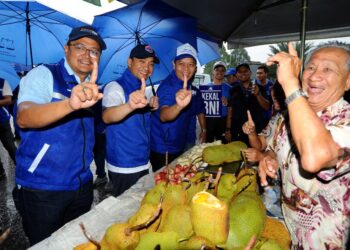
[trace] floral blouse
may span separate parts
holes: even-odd
[[[301,168],[296,148],[292,140],[288,123],[283,116],[279,116],[272,138],[268,143],[268,149],[276,153],[278,162],[282,173],[282,207],[285,221],[292,238],[293,249],[312,249],[316,250],[327,249],[345,249],[349,229],[350,200],[350,104],[341,99],[323,111],[317,113],[318,115],[332,135],[333,139],[344,151],[343,156],[339,157],[336,167],[321,171],[316,174],[308,173]]]

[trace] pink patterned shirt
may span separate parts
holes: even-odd
[[[279,115],[274,134],[268,145],[268,149],[276,153],[282,175],[282,201],[283,199],[282,207],[285,221],[291,235],[293,244],[293,249],[311,249],[315,250],[328,249],[345,249],[349,229],[350,201],[350,106],[345,100],[341,99],[323,111],[318,113],[318,115],[332,135],[333,139],[340,147],[344,149],[344,155],[338,159],[337,165],[333,168],[327,170],[323,170],[316,174],[306,173],[300,166],[298,159],[295,145],[293,145],[291,137],[287,132],[291,130],[286,128],[286,121]]]

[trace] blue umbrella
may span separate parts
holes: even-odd
[[[160,80],[166,77],[172,70],[172,62],[176,53],[176,48],[182,44],[187,43],[191,44],[195,48],[197,48],[196,33],[196,20],[189,16],[159,0],[148,0],[127,6],[95,17],[93,24],[105,40],[108,49],[102,55],[99,67],[100,75],[99,82],[104,83],[117,79],[124,71],[127,67],[127,62],[131,49],[138,44],[149,44],[152,46],[160,60],[160,64],[155,66],[154,72],[152,76],[152,81]]]
[[[197,40],[198,58],[199,62],[203,65],[208,63],[221,57],[219,49],[218,43],[213,41],[210,37],[202,33],[197,32]]]
[[[28,1],[0,1],[0,60],[23,65],[31,66],[42,63],[52,63],[57,61],[64,56],[63,46],[65,45],[68,35],[73,27],[85,25],[83,22],[56,11],[36,2]]]
[[[13,66],[12,66],[8,63],[4,62],[0,62],[0,78],[8,81],[12,91],[18,86],[20,79],[15,70]]]

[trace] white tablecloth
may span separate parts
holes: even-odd
[[[109,225],[113,224],[113,223],[126,221],[134,212],[136,212],[145,193],[149,189],[154,186],[153,173],[151,173],[141,178],[135,185],[134,185],[120,196],[116,198],[112,196],[107,198],[95,206],[87,213],[68,223],[54,233],[48,238],[30,248],[32,250],[67,250],[72,248],[77,245],[88,241],[84,236],[79,224],[83,222],[87,230],[95,239],[100,241]]]

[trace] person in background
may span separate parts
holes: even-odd
[[[350,105],[343,97],[345,91],[350,89],[350,52],[348,47],[335,44],[329,44],[316,48],[308,54],[302,78],[302,83],[299,82],[299,74],[302,62],[298,57],[293,45],[289,42],[289,53],[281,52],[271,57],[267,60],[268,65],[277,63],[277,77],[283,88],[285,94],[289,117],[288,122],[281,117],[281,121],[277,122],[273,138],[268,144],[265,156],[259,165],[259,174],[262,185],[267,185],[266,177],[275,178],[277,171],[281,170],[282,184],[282,205],[284,220],[292,238],[292,249],[345,249],[350,224],[349,215],[350,151]]]
[[[267,66],[266,65],[262,65],[258,67],[256,73],[256,83],[262,86],[265,93],[265,95],[270,103],[272,103],[271,94],[271,90],[274,84],[269,78],[268,80],[268,75],[269,71]],[[271,118],[272,114],[272,107],[271,105],[269,110],[264,112],[264,117],[267,121],[268,120]]]
[[[226,69],[227,68],[226,63],[222,62],[223,61],[219,61],[214,64],[213,69],[213,82],[210,84],[213,86],[221,86],[221,100],[222,104],[220,113],[218,117],[212,117],[206,114],[207,138],[207,142],[212,142],[215,140],[222,140],[225,144],[225,130],[227,115],[227,111],[228,101],[230,98],[230,92],[231,86],[224,82]]]
[[[287,108],[285,102],[285,95],[283,91],[282,86],[276,81],[271,90],[271,95],[273,102],[273,114],[268,124],[259,134],[256,132],[254,120],[252,118],[249,110],[247,111],[248,121],[245,122],[242,127],[243,132],[248,136],[250,148],[245,149],[244,152],[246,157],[249,162],[258,162],[264,157],[263,152],[266,148],[269,141],[274,133],[275,123],[279,120],[279,116],[287,117]]]
[[[106,124],[106,160],[110,178],[112,182],[113,186],[112,194],[117,197],[138,181],[138,179],[147,174],[151,166],[149,161],[150,153],[150,132],[151,126],[150,121],[152,112],[158,109],[158,96],[153,96],[148,98],[145,96],[146,80],[152,75],[154,68],[154,64],[158,64],[159,60],[155,52],[151,46],[146,44],[138,44],[131,51],[128,60],[128,67],[120,78],[107,84],[104,90],[104,95],[102,103],[103,109],[102,119]]]
[[[98,74],[98,64],[102,50],[106,49],[105,43],[96,31],[90,26],[73,28],[64,47],[65,58],[55,65],[41,65],[33,69],[21,80],[18,100],[17,123],[21,130],[21,141],[16,154],[16,185],[13,191],[13,196],[16,207],[22,218],[23,227],[31,246],[46,238],[66,223],[89,211],[93,200],[93,177],[90,168],[93,158],[94,132],[94,115],[90,108],[102,97],[95,82]]]
[[[11,115],[9,112],[8,107],[12,102],[12,92],[9,83],[4,79],[0,79],[0,139],[2,144],[9,154],[10,157],[16,165],[15,155],[16,153],[16,147],[14,143],[14,135],[12,131],[10,123]],[[0,159],[0,178],[6,177],[5,169]]]
[[[264,117],[264,112],[270,109],[270,103],[261,85],[253,84],[251,80],[251,72],[250,67],[246,62],[236,67],[237,74],[240,84],[231,89],[231,96],[226,123],[226,130],[225,137],[227,141],[244,141],[248,146],[249,142],[248,136],[242,131],[242,126],[247,120],[247,112],[249,109],[255,124],[256,133],[260,133],[263,128],[267,125],[268,121]]]
[[[230,68],[226,71],[225,75],[227,84],[228,84],[232,87],[234,87],[237,83],[238,85],[238,79],[236,75],[236,69],[234,68]]]
[[[201,129],[199,137],[201,141],[205,141],[206,126],[204,117],[200,102],[200,93],[197,88],[193,87],[192,84],[196,70],[197,56],[197,52],[190,44],[186,43],[178,47],[174,60],[173,66],[174,68],[168,77],[161,82],[157,90],[157,94],[159,98],[160,109],[152,114],[151,141],[151,160],[153,171],[156,171],[166,165],[166,157],[169,163],[184,152],[188,139],[189,126],[194,120],[197,115]],[[195,129],[193,125],[191,131]]]

